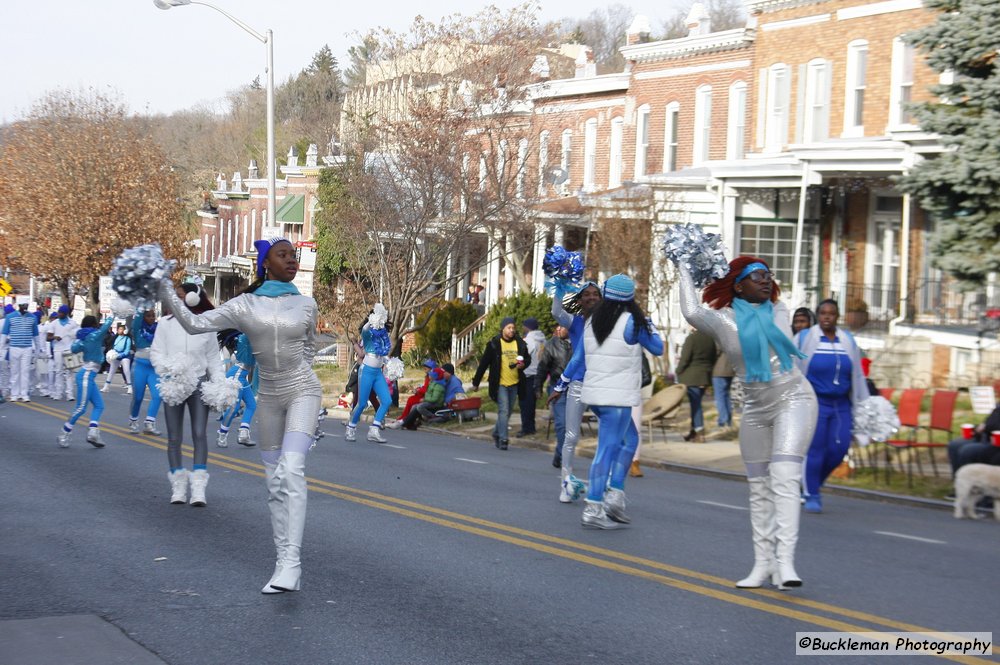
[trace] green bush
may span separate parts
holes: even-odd
[[[525,318],[535,317],[539,323],[539,329],[550,337],[556,324],[551,314],[552,299],[548,294],[523,291],[500,301],[490,309],[485,320],[484,327],[476,337],[474,341],[476,352],[476,361],[489,341],[500,332],[500,323],[504,317],[512,317],[516,320],[518,327],[517,334],[522,335],[521,323]]]
[[[434,307],[437,311],[432,315],[427,325],[415,333],[415,340],[416,346],[422,358],[429,357],[440,363],[446,361],[450,356],[452,336],[452,330],[460,331],[473,322],[479,315],[475,306],[458,300],[453,300]],[[426,310],[419,315],[420,320],[427,314]]]

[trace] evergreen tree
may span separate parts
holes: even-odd
[[[935,23],[909,34],[906,40],[923,51],[931,68],[940,73],[947,73],[951,81],[932,87],[939,100],[915,105],[913,111],[922,129],[939,135],[946,149],[940,156],[923,161],[899,180],[900,189],[915,196],[936,221],[936,233],[931,249],[933,264],[968,285],[981,285],[989,272],[1000,271],[1000,73],[997,66],[998,41],[996,27],[1000,25],[1000,3],[995,0],[925,0],[925,6],[941,12]]]

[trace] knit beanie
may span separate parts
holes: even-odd
[[[603,295],[605,299],[616,301],[629,301],[634,299],[635,293],[635,285],[633,280],[624,274],[616,274],[605,281],[603,289]]]
[[[516,323],[515,317],[504,317],[500,324],[500,330],[502,331],[507,325]]]
[[[529,317],[524,320],[522,324],[524,328],[530,331],[538,330],[539,324],[537,318]]]

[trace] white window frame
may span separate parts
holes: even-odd
[[[471,162],[471,158],[468,153],[464,153],[462,157],[461,168],[461,177],[462,187],[460,197],[460,213],[467,213],[468,203],[466,195],[466,189],[468,186],[469,171]]]
[[[637,109],[636,116],[636,143],[634,173],[635,178],[643,177],[646,173],[647,160],[649,143],[649,129],[651,113],[651,108],[649,104],[644,104]]]
[[[544,129],[539,135],[538,168],[538,196],[544,197],[546,193],[546,173],[548,166],[548,147],[550,132]]]
[[[697,166],[709,160],[711,143],[712,85],[700,85],[695,92],[695,110],[693,140],[692,166]]]
[[[905,110],[904,105],[911,100],[914,88],[916,49],[911,45],[906,43],[902,36],[898,36],[893,40],[892,49],[889,127],[895,129],[908,129],[916,126],[912,120],[912,116]]]
[[[678,142],[680,115],[680,105],[677,101],[667,104],[665,112],[664,147],[663,172],[672,172],[677,170],[678,162]]]
[[[611,188],[619,187],[622,183],[622,158],[624,127],[624,119],[621,117],[616,117],[611,120],[611,127],[609,151],[609,174],[608,187]]]
[[[832,76],[831,78],[832,67],[830,62],[821,58],[817,58],[808,62],[806,70],[805,95],[803,110],[804,116],[803,137],[804,143],[812,143],[826,141],[829,137],[830,95]]]
[[[528,152],[528,139],[522,138],[518,141],[517,162],[517,168],[515,194],[518,199],[525,199],[525,188]]]
[[[848,138],[864,136],[864,112],[865,92],[867,84],[867,68],[869,49],[868,40],[854,40],[848,44],[847,61],[847,69],[845,79],[845,97],[843,137]]]
[[[729,86],[728,97],[727,137],[726,150],[726,158],[730,160],[742,159],[745,155],[746,147],[747,95],[747,83],[743,81],[736,81]]]
[[[250,239],[251,243],[257,240],[257,209],[255,208],[251,210],[251,228]]]
[[[488,153],[484,151],[480,153],[479,164],[478,191],[482,193],[486,191],[488,180]]]
[[[583,189],[588,192],[596,190],[596,163],[597,141],[597,127],[598,123],[596,118],[590,118],[585,122],[584,129],[584,162]]]
[[[769,152],[781,152],[787,144],[791,97],[791,68],[783,63],[778,63],[771,66],[768,71],[764,151]]]
[[[566,194],[570,191],[570,169],[572,161],[572,135],[573,133],[571,129],[566,129],[562,132],[561,139],[561,143],[560,166],[564,171],[566,175],[566,179],[560,187],[561,193]]]

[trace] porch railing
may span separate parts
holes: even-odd
[[[972,291],[959,291],[955,283],[945,280],[922,280],[910,294],[904,321],[915,324],[988,328],[1000,315],[1000,286],[988,285]],[[857,283],[848,283],[844,299],[846,305],[841,317],[842,322],[853,329],[886,330],[890,321],[898,316],[900,291],[897,286],[883,287]]]
[[[453,331],[452,335],[451,350],[451,362],[457,367],[472,357],[475,351],[473,343],[475,337],[483,328],[485,323],[486,315],[484,314],[460,331]]]

